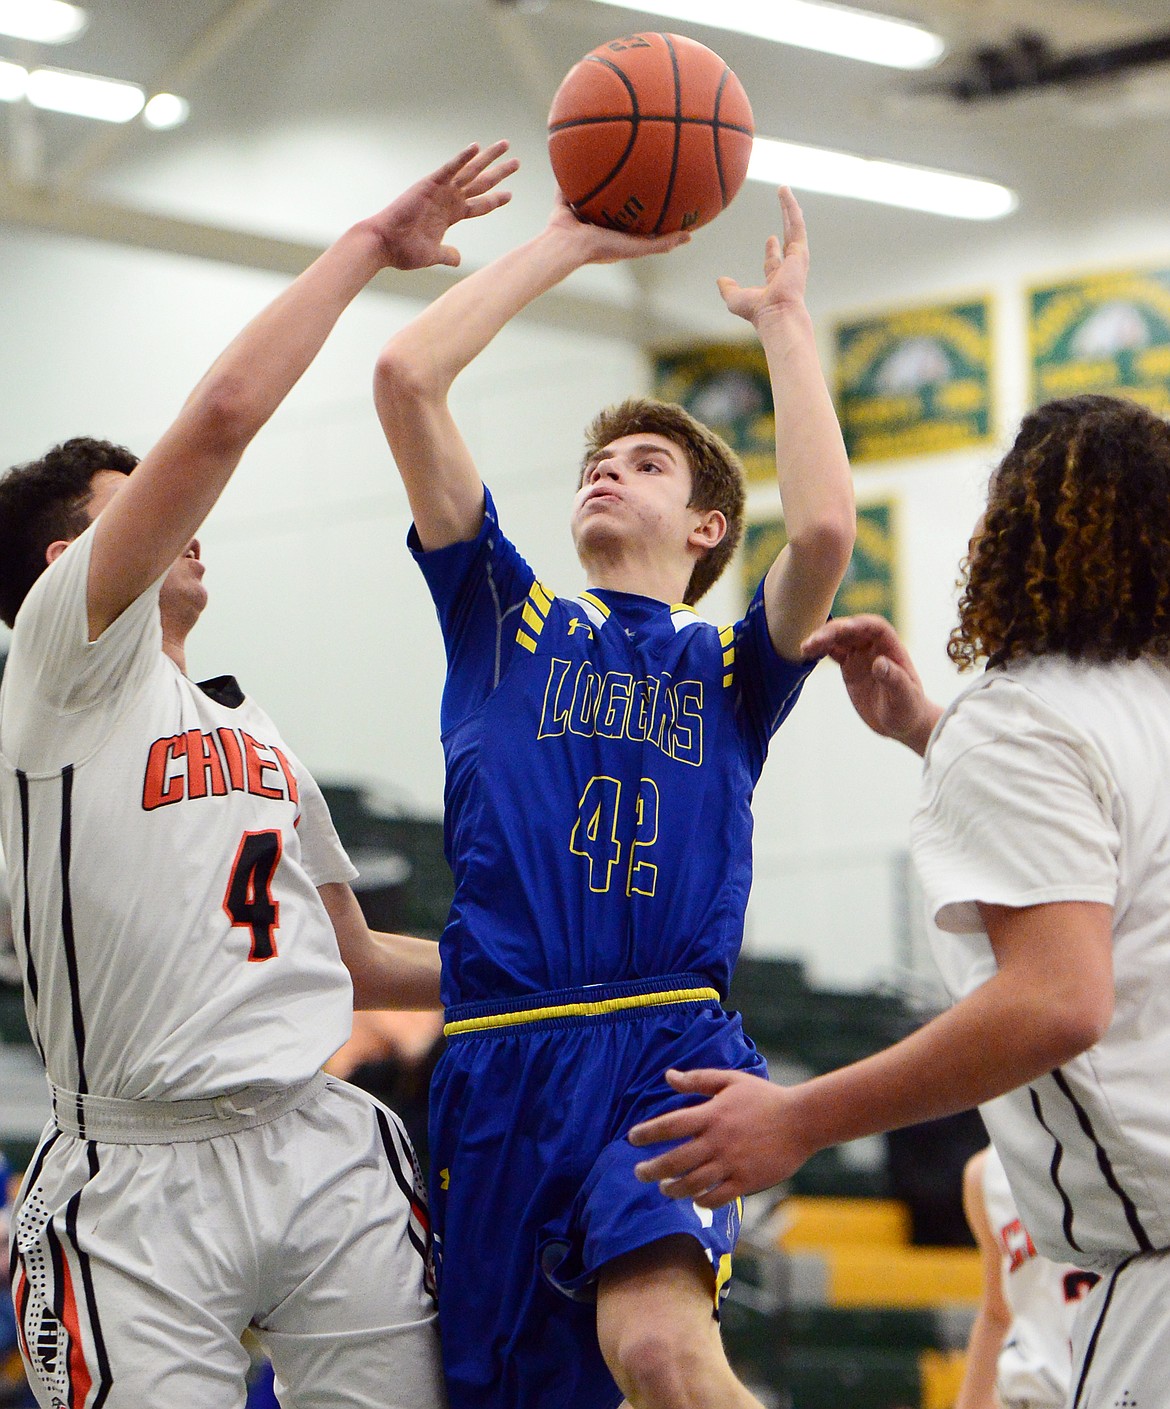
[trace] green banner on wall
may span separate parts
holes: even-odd
[[[838,412],[851,460],[858,463],[946,452],[986,442],[992,435],[990,298],[981,298],[963,302],[895,311],[837,325],[835,332],[836,374]]]
[[[1105,273],[1030,290],[1031,405],[1083,393],[1098,393],[1122,396],[1141,402],[1162,415],[1170,414],[1170,270],[1134,270]]]
[[[723,438],[742,459],[749,482],[775,482],[775,423],[768,370],[762,347],[755,343],[706,343],[658,353],[655,358],[655,396],[679,404]]]
[[[897,542],[895,502],[888,498],[857,506],[857,538],[849,567],[834,599],[832,610],[834,617],[873,612],[884,617],[898,629]],[[784,523],[777,518],[750,522],[745,529],[742,559],[742,579],[746,603],[749,599],[787,541]]]

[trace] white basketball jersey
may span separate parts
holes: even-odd
[[[1018,1207],[1036,1245],[1048,1257],[1103,1271],[1135,1252],[1170,1247],[1170,763],[1170,666],[1146,659],[1103,665],[1078,664],[1054,655],[989,671],[953,704],[934,735],[927,755],[923,802],[912,823],[913,852],[930,909],[942,931],[934,945],[941,972],[954,998],[965,996],[995,973],[995,961],[974,902],[1020,907],[1059,901],[1094,901],[1112,907],[1115,1008],[1110,1028],[1095,1046],[1050,1074],[983,1107],[984,1118],[1010,1178]]]
[[[1062,1406],[1069,1386],[1071,1371],[1071,1330],[1079,1300],[1094,1278],[1066,1263],[1056,1263],[1039,1255],[1018,1213],[1002,1163],[992,1146],[983,1165],[983,1193],[988,1220],[1002,1255],[1004,1293],[1013,1319],[998,1360],[997,1389],[1002,1403],[1029,1402],[1038,1405]]]
[[[280,739],[269,718],[227,679],[199,688],[162,653],[157,584],[141,596],[93,643],[88,642],[86,591],[92,531],[87,529],[37,581],[18,615],[0,696],[0,824],[8,863],[16,946],[24,969],[28,1018],[52,1082],[68,1090],[120,1098],[176,1099],[212,1096],[247,1085],[282,1086],[306,1079],[348,1038],[353,991],[317,886],[354,877],[317,785]]]

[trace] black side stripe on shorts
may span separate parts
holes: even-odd
[[[1138,1254],[1133,1254],[1115,1268],[1111,1275],[1100,1313],[1087,1346],[1076,1388],[1071,1404],[1071,1409],[1077,1409],[1081,1402],[1081,1397],[1095,1354],[1101,1332],[1115,1289],[1119,1275],[1134,1259]]]
[[[77,1257],[81,1274],[90,1328],[98,1364],[98,1389],[91,1409],[101,1409],[112,1388],[113,1380],[98,1311],[89,1256],[81,1247],[77,1234],[77,1215],[84,1184],[69,1200],[66,1210],[66,1231]],[[99,1163],[95,1144],[91,1140],[87,1145],[87,1156],[91,1180],[98,1174]]]
[[[429,1220],[426,1209],[422,1206],[413,1184],[406,1176],[384,1112],[375,1108],[375,1113],[383,1146],[394,1178],[410,1207],[412,1215],[421,1222],[423,1227],[429,1229]],[[408,1221],[407,1232],[410,1242],[425,1263],[427,1259],[427,1246],[417,1232],[412,1222]]]
[[[28,776],[23,770],[16,770],[19,792],[21,815],[23,888],[24,892],[23,919],[23,942],[25,978],[32,1003],[34,1015],[32,1035],[43,1065],[45,1056],[39,1032],[39,1016],[38,1001],[39,989],[37,973],[30,946],[31,910],[29,883],[30,827]]]
[[[1082,1251],[1073,1234],[1073,1208],[1070,1200],[1060,1181],[1059,1171],[1063,1156],[1063,1147],[1045,1120],[1039,1098],[1034,1088],[1029,1088],[1029,1095],[1036,1118],[1053,1142],[1054,1148],[1049,1170],[1052,1182],[1061,1200],[1063,1209],[1062,1226],[1065,1238],[1071,1247],[1078,1251]]]
[[[1134,1203],[1118,1181],[1107,1152],[1096,1136],[1087,1112],[1077,1100],[1061,1070],[1057,1068],[1052,1074],[1055,1084],[1072,1106],[1082,1130],[1094,1146],[1098,1165],[1108,1186],[1114,1193],[1121,1204],[1127,1221],[1140,1251],[1147,1252],[1152,1251],[1154,1246],[1141,1221]]]
[[[60,826],[61,914],[62,936],[70,986],[73,1029],[77,1053],[78,1077],[78,1095],[86,1094],[88,1089],[85,1067],[85,1028],[82,1010],[72,911],[70,881],[71,847],[71,814],[73,775],[73,765],[66,765],[62,770],[61,822]],[[85,1139],[85,1125],[83,1104],[79,1099],[76,1114],[81,1138]]]

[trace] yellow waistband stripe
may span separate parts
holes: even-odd
[[[446,1023],[443,1030],[445,1036],[453,1036],[464,1032],[507,1027],[556,1018],[579,1016],[598,1016],[627,1009],[694,1002],[718,1001],[718,992],[712,988],[701,987],[670,990],[629,995],[590,1002],[578,1002],[505,1012]]]

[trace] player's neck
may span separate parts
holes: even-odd
[[[651,562],[641,557],[632,560],[623,556],[605,557],[598,556],[582,563],[586,571],[589,587],[642,596],[671,605],[682,602],[689,580],[691,567]]]
[[[185,638],[179,639],[169,635],[164,627],[162,646],[163,653],[174,662],[185,676],[187,672],[185,649]]]

